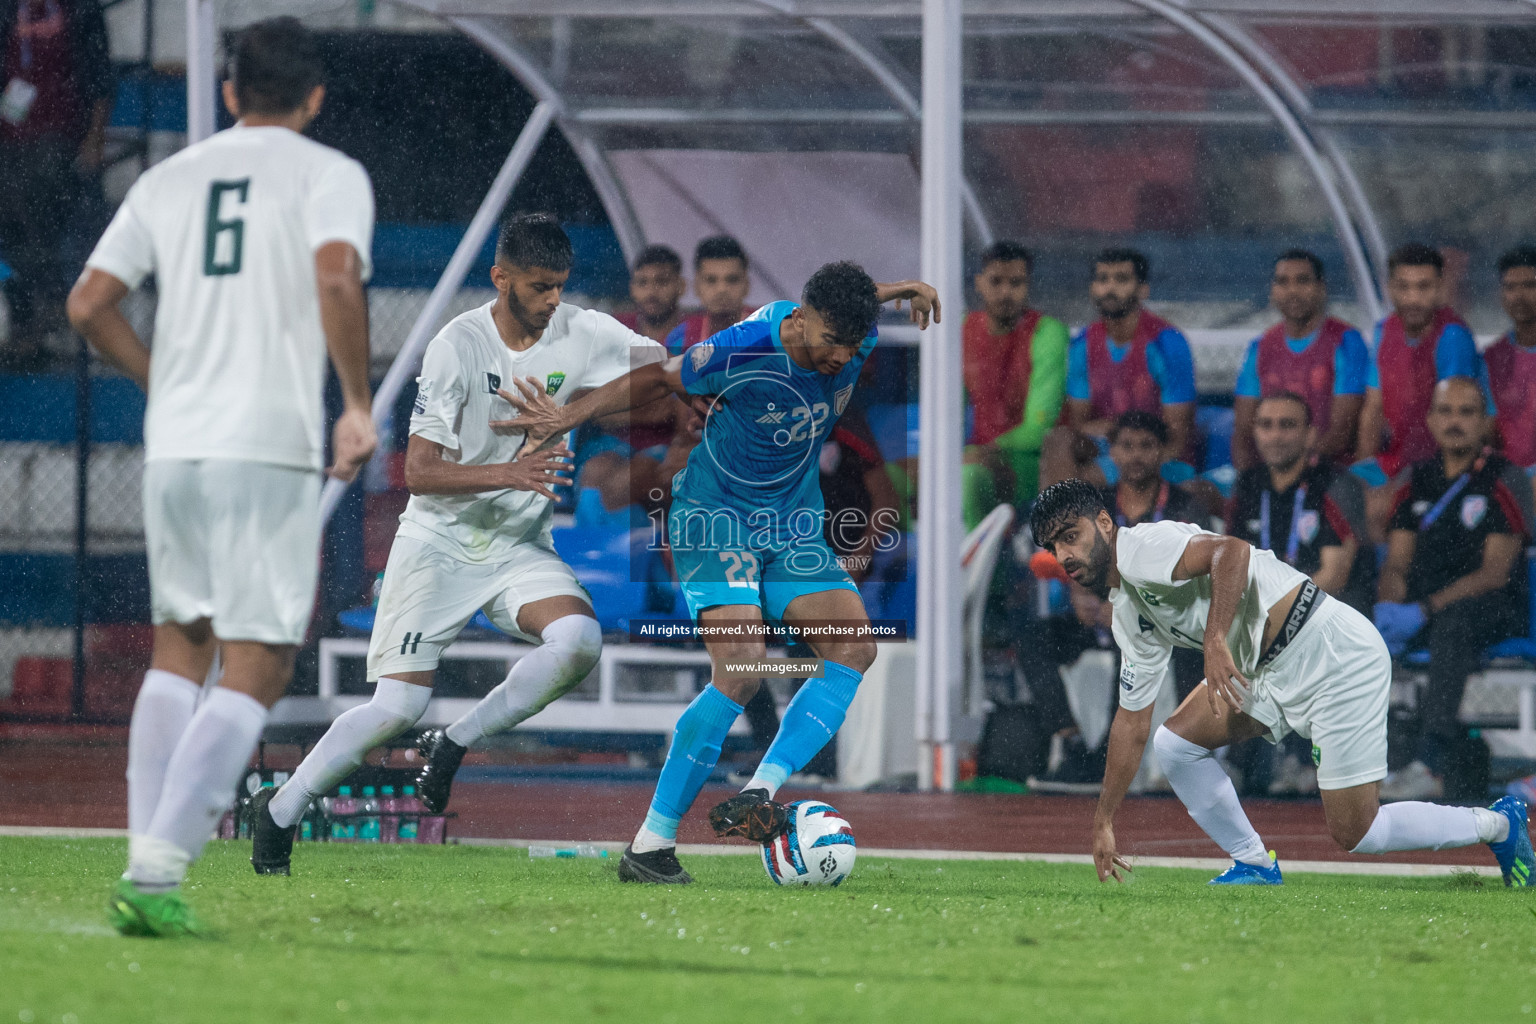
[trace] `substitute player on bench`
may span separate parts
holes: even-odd
[[[1032,513],[1033,534],[1075,580],[1113,602],[1113,633],[1123,655],[1120,707],[1112,726],[1105,778],[1094,826],[1094,859],[1101,881],[1130,869],[1115,847],[1114,816],[1139,765],[1149,735],[1153,701],[1168,681],[1170,652],[1176,646],[1203,650],[1207,677],[1152,739],[1166,775],[1195,822],[1235,860],[1213,884],[1282,884],[1280,867],[1246,817],[1231,781],[1215,759],[1214,750],[1261,735],[1277,742],[1292,730],[1311,739],[1328,828],[1343,850],[1366,854],[1489,843],[1508,886],[1526,886],[1535,865],[1523,799],[1506,795],[1487,810],[1410,801],[1379,806],[1378,787],[1387,772],[1386,720],[1391,674],[1389,651],[1369,621],[1268,551],[1174,521],[1119,529],[1096,488],[1074,478],[1043,491]]]
[[[324,94],[319,44],[294,18],[250,25],[234,46],[233,77],[222,89],[236,125],[165,160],[138,178],[92,255],[68,302],[71,322],[104,357],[146,387],[144,517],[155,636],[153,661],[135,705],[128,737],[129,868],[108,902],[112,923],[125,934],[170,936],[197,932],[198,925],[179,896],[179,885],[231,801],[273,705],[288,686],[296,649],[309,623],[319,564],[324,358],[328,349],[345,402],[333,436],[334,476],[349,481],[373,451],[366,298],[373,216],[372,186],[360,164],[299,134],[318,112]],[[117,308],[127,292],[152,273],[159,291],[152,355]],[[200,686],[222,644],[223,678],[198,703]]]
[[[340,715],[284,786],[268,799],[258,794],[252,863],[258,874],[288,874],[295,826],[312,800],[349,775],[369,751],[414,725],[425,711],[441,656],[478,609],[500,630],[539,647],[516,662],[508,676],[460,720],[422,739],[429,759],[418,780],[419,799],[433,813],[446,808],[453,776],[468,746],[527,719],[584,679],[600,657],[603,636],[586,593],[551,542],[553,485],[568,482],[564,448],[517,457],[523,434],[494,431],[490,421],[512,412],[497,392],[516,375],[532,379],[552,403],[562,403],[580,389],[597,387],[665,354],[660,345],[622,326],[610,316],[559,301],[573,264],[571,242],[554,218],[533,213],[512,218],[500,232],[491,277],[497,298],[450,321],[426,348],[410,429],[405,472],[412,495],[391,548],[368,655],[368,678],[377,682],[373,699]]]
[[[761,684],[761,676],[730,674],[725,663],[762,660],[766,642],[749,629],[769,619],[804,628],[867,623],[863,600],[824,539],[818,453],[852,395],[863,363],[876,344],[875,323],[882,302],[912,300],[914,320],[923,326],[940,310],[933,288],[917,281],[878,286],[861,268],[847,262],[824,265],[806,282],[801,303],[778,301],[663,364],[646,366],[559,410],[535,389],[524,387],[519,420],[531,438],[555,438],[586,419],[645,405],[669,393],[713,398],[702,441],[676,479],[668,526],[673,559],[690,612],[702,627],[713,664],[713,680],[681,716],[646,820],[620,863],[620,880],[674,884],[692,882],[675,857],[675,831],[717,762],[726,733]],[[836,733],[876,648],[868,637],[812,635],[806,639],[825,663],[825,677],[809,679],[790,703],[773,742],[744,791],[709,812],[716,833],[766,842],[784,828],[786,809],[772,797],[790,775],[804,766]]]

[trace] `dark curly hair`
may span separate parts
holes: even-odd
[[[1031,531],[1037,545],[1047,548],[1049,540],[1066,525],[1084,517],[1094,519],[1101,512],[1108,510],[1103,494],[1097,487],[1080,478],[1070,478],[1051,485],[1039,494],[1031,512]]]
[[[572,244],[555,216],[547,213],[522,213],[509,218],[501,228],[496,247],[496,260],[503,264],[521,268],[538,268],[559,273],[570,271],[573,263]]]
[[[867,336],[879,315],[880,305],[874,280],[858,265],[847,260],[824,265],[813,274],[804,287],[802,301],[804,305],[815,310],[833,331],[840,344],[857,345]]]

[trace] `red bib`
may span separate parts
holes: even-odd
[[[1118,363],[1111,358],[1107,328],[1103,320],[1096,320],[1087,327],[1086,336],[1092,419],[1114,419],[1134,409],[1160,416],[1162,411],[1161,389],[1151,373],[1147,359],[1147,348],[1170,324],[1144,309],[1140,312],[1135,333],[1128,352]]]
[[[1449,306],[1435,310],[1429,326],[1417,344],[1410,346],[1400,318],[1395,312],[1383,321],[1376,359],[1385,417],[1389,432],[1386,448],[1377,456],[1379,463],[1388,476],[1393,476],[1404,466],[1429,458],[1436,453],[1436,445],[1426,423],[1437,378],[1436,352],[1439,339],[1447,325],[1464,323]]]
[[[682,343],[682,350],[686,350],[710,336],[709,329],[709,315],[705,312],[699,312],[690,315],[683,320],[684,335]],[[748,307],[743,307],[735,323],[749,316],[754,310]]]
[[[1009,334],[999,337],[991,335],[985,311],[974,311],[968,315],[962,326],[964,384],[973,409],[973,424],[968,444],[989,445],[998,437],[1022,423],[1027,402],[1032,365],[1031,343],[1042,316],[1037,310],[1027,310]]]
[[[1491,390],[1497,409],[1497,423],[1506,457],[1520,467],[1536,466],[1536,353],[1519,346],[1507,334],[1484,352]]]
[[[1283,323],[1274,325],[1261,336],[1256,356],[1261,396],[1267,397],[1280,392],[1290,392],[1302,397],[1310,409],[1312,420],[1321,436],[1329,429],[1335,379],[1336,353],[1350,325],[1328,316],[1305,351],[1297,353],[1289,347]]]

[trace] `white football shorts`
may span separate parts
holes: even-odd
[[[475,612],[482,609],[493,624],[505,633],[537,645],[541,638],[524,633],[516,624],[523,605],[555,596],[571,595],[591,605],[590,596],[552,546],[542,543],[519,544],[508,561],[481,564],[462,561],[418,539],[396,536],[386,566],[367,662],[368,681],[397,673],[432,670]]]
[[[318,577],[321,530],[319,503],[321,478],[314,470],[239,460],[212,459],[192,460],[157,459],[146,462],[143,480],[144,519],[153,623],[189,623],[208,618],[220,640],[290,645],[302,642],[311,616]]]
[[[1253,680],[1253,692],[1243,710],[1270,728],[1272,741],[1277,743],[1291,730],[1312,740],[1320,790],[1338,790],[1384,779],[1387,773],[1387,718],[1391,679],[1391,659],[1383,639],[1369,620],[1345,603],[1328,596],[1321,603],[1295,637]]]

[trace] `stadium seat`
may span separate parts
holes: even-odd
[[[1004,503],[993,509],[964,540],[961,551],[961,567],[964,574],[964,600],[963,625],[967,642],[965,683],[962,706],[972,713],[979,711],[984,694],[982,655],[982,627],[990,584],[1003,543],[1014,522],[1015,511],[1012,505]]]

